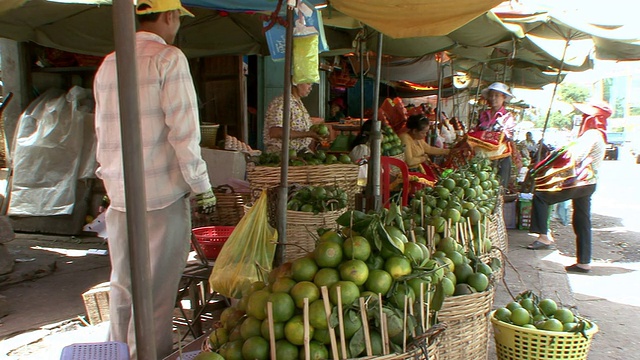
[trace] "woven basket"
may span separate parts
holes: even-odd
[[[410,344],[408,344],[407,351],[399,354],[393,354],[371,357],[363,357],[357,359],[378,360],[413,360],[417,359],[432,360],[447,360],[439,354],[439,352],[442,334],[446,332],[447,324],[436,324],[427,330],[426,333],[421,336]]]
[[[493,245],[499,248],[502,252],[506,253],[508,250],[508,236],[506,226],[504,219],[503,208],[503,200],[501,195],[497,201],[494,213],[488,216],[488,236],[491,240]]]
[[[438,321],[447,324],[447,329],[440,340],[439,354],[443,360],[487,360],[488,352],[489,321],[488,316],[492,306],[496,288],[492,286],[487,290],[482,292],[445,298],[442,308],[438,313]]]
[[[229,185],[221,185],[213,189],[217,199],[216,209],[211,218],[211,224],[216,225],[233,226],[237,225],[244,215],[244,205],[250,201],[251,197],[250,193],[235,192],[234,188]]]
[[[348,195],[348,202],[347,207],[352,209],[355,205],[355,195],[359,193],[360,189],[357,183],[358,177],[359,166],[355,164],[332,164],[326,165],[290,166],[288,169],[288,175],[287,180],[289,184],[296,183],[301,185],[322,186],[334,185],[344,190]],[[280,185],[281,171],[281,167],[257,166],[248,166],[247,171],[247,177],[253,194],[259,193],[254,190],[270,189]]]
[[[491,263],[494,258],[498,259],[502,265],[500,268],[493,271],[492,276],[494,284],[502,280],[504,276],[504,271],[505,267],[504,264],[505,260],[502,251],[498,247],[494,246],[489,253],[479,255],[479,258],[482,262],[488,265]]]
[[[217,133],[220,125],[200,125],[201,137],[201,146],[209,148],[215,148],[216,146]]]
[[[317,229],[322,228],[335,228],[337,218],[345,212],[346,208],[343,209],[315,214],[313,213],[287,210],[287,224],[286,228],[287,234],[287,245],[285,245],[285,262],[291,261],[306,255],[316,247]]]

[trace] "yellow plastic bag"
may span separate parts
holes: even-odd
[[[320,83],[319,66],[318,43],[319,39],[317,34],[309,34],[311,35],[299,36],[294,36],[293,41],[293,81],[296,84],[311,83]]]
[[[240,298],[252,283],[261,279],[260,268],[270,272],[275,252],[277,237],[277,231],[269,225],[267,209],[267,194],[264,190],[259,199],[240,221],[226,242],[217,258],[209,280],[212,290],[231,298]]]

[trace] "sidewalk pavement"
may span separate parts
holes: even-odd
[[[510,293],[514,296],[525,290],[531,290],[541,297],[551,298],[560,304],[595,322],[600,330],[594,337],[589,354],[590,359],[622,360],[640,358],[640,343],[636,335],[640,330],[640,312],[637,307],[632,305],[631,298],[636,299],[630,290],[626,292],[628,299],[608,295],[614,291],[607,288],[636,288],[637,282],[624,283],[619,276],[630,276],[639,269],[636,263],[606,263],[599,260],[592,262],[593,269],[591,274],[567,274],[563,266],[575,263],[575,258],[565,256],[556,250],[530,250],[525,247],[535,239],[524,230],[508,230],[509,249],[505,263],[505,281],[497,286],[493,309],[502,307],[512,300]],[[489,360],[496,359],[492,335]],[[604,245],[594,239],[593,247],[595,252]],[[608,287],[600,284],[609,282]],[[574,289],[583,292],[577,294]],[[590,287],[588,292],[583,290]]]
[[[72,259],[62,255],[57,259],[58,269],[44,278],[0,288],[0,295],[5,295],[11,303],[12,313],[0,321],[0,358],[15,359],[59,359],[61,347],[72,343],[93,341],[100,342],[105,340],[105,326],[83,326],[74,315],[84,316],[85,312],[80,293],[109,277],[108,257],[78,258]],[[526,231],[508,230],[509,250],[506,254],[504,282],[498,284],[493,308],[505,306],[515,296],[522,291],[531,290],[540,296],[552,298],[564,306],[573,308],[583,315],[597,322],[600,329],[594,340],[590,354],[591,359],[619,360],[632,358],[628,354],[640,354],[640,342],[633,336],[640,331],[640,314],[634,306],[624,305],[605,300],[605,296],[596,297],[573,293],[570,284],[570,279],[562,266],[572,263],[573,259],[565,259],[566,264],[553,260],[560,255],[555,250],[543,250],[533,251],[525,248],[533,239]],[[14,246],[39,243],[41,247],[47,247],[46,239],[40,236],[40,241],[32,239],[21,233]],[[101,246],[94,241],[73,243],[73,248],[80,251]],[[64,288],[66,293],[77,292],[75,301],[65,301],[57,295]],[[17,328],[16,319],[20,319],[23,333],[15,336],[5,330]],[[492,334],[489,346],[489,360],[496,359]],[[30,299],[46,299],[54,297],[55,302],[31,304]],[[77,272],[71,273],[73,262],[80,264],[80,258],[84,261]],[[36,256],[34,262],[45,261],[50,262],[52,258],[45,256]],[[80,284],[72,289],[68,287],[71,278]],[[43,326],[43,319],[49,319],[48,324],[55,325]],[[575,275],[570,277],[584,277],[588,281],[588,275]]]

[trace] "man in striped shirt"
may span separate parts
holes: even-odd
[[[172,45],[180,25],[180,16],[194,16],[181,6],[180,0],[138,0],[136,11],[140,25],[136,37],[136,58],[139,83],[139,99],[147,209],[147,224],[157,355],[162,358],[171,353],[173,345],[172,330],[172,316],[180,278],[185,266],[190,246],[191,216],[189,194],[195,194],[199,213],[211,213],[216,203],[209,179],[206,164],[201,157],[198,111],[195,90],[186,57],[180,50]],[[123,171],[121,138],[116,66],[116,53],[111,53],[105,58],[96,75],[94,86],[96,101],[96,121],[98,176],[103,180],[111,203],[106,214],[106,221],[112,268],[110,302],[110,340],[129,343],[132,359],[136,358],[134,323],[132,317],[132,306]]]

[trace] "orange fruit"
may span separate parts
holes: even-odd
[[[350,281],[339,281],[331,286],[329,289],[330,300],[332,304],[337,305],[338,303],[337,288],[340,287],[341,298],[343,306],[347,306],[351,304],[357,300],[360,296],[360,292],[358,286],[354,283]]]
[[[266,311],[265,313],[266,306],[270,293],[265,289],[256,291],[250,295],[247,305],[247,315],[252,316],[259,320],[264,320],[266,317]]]
[[[261,360],[267,360],[269,357],[269,344],[267,340],[260,336],[254,336],[244,341],[242,348],[242,354],[244,359]]]
[[[297,281],[312,281],[315,275],[318,270],[318,266],[312,258],[308,257],[302,257],[293,261],[291,266],[292,274],[293,279]]]
[[[411,264],[407,258],[398,256],[392,256],[386,260],[385,265],[385,270],[391,275],[394,280],[396,280],[401,277],[410,274],[412,271]]]
[[[326,314],[323,299],[318,299],[314,301],[309,305],[309,324],[314,327],[315,330],[322,329],[327,329],[328,325],[327,326]]]
[[[302,309],[304,306],[304,299],[307,297],[309,304],[320,298],[320,292],[317,286],[313,282],[307,281],[302,281],[298,283],[291,289],[290,294],[296,307]]]
[[[325,241],[318,244],[314,251],[314,256],[316,264],[320,267],[330,267],[330,268],[338,266],[341,262],[343,257],[343,250],[341,245],[335,242]]]
[[[245,340],[251,337],[256,336],[261,336],[261,331],[260,333],[262,321],[257,319],[252,316],[248,316],[243,322],[240,327],[240,334]]]
[[[329,230],[322,234],[319,239],[319,242],[329,241],[337,243],[341,245],[343,244],[344,240],[344,239],[337,231],[333,230]]]
[[[393,282],[393,278],[387,271],[383,270],[372,270],[369,274],[367,281],[365,283],[365,288],[376,294],[381,294],[385,295],[391,287]]]
[[[286,277],[282,277],[275,280],[271,287],[272,292],[276,293],[277,292],[281,292],[288,293],[291,289],[296,283],[296,281],[291,278]]]
[[[329,287],[336,282],[340,281],[340,274],[338,270],[334,268],[323,268],[318,271],[314,277],[313,281],[320,290],[324,286]]]
[[[343,246],[345,259],[355,259],[365,261],[368,259],[371,254],[371,247],[367,239],[361,236],[354,236],[349,238],[344,242]]]
[[[295,309],[295,304],[293,298],[287,293],[281,292],[271,293],[267,301],[272,303],[272,308],[273,322],[283,322],[288,320],[294,315]],[[266,304],[265,305],[265,312],[267,311]]]
[[[341,279],[345,281],[350,281],[354,282],[358,286],[363,285],[366,281],[369,275],[369,269],[363,260],[349,260],[340,264],[339,268],[340,274]]]
[[[285,325],[284,331],[285,337],[292,344],[300,346],[304,344],[304,324],[302,315],[294,315]],[[314,328],[311,326],[309,326],[309,337],[312,338],[314,333]]]

